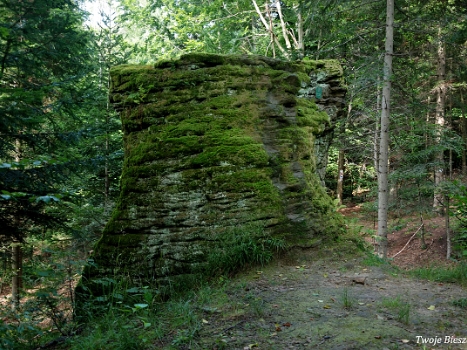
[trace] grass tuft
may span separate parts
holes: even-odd
[[[393,298],[384,298],[382,301],[382,306],[396,313],[396,317],[397,321],[405,324],[409,324],[410,316],[410,311],[411,307],[409,303],[403,300],[400,296],[397,296]]]
[[[457,306],[464,309],[467,309],[467,298],[462,298],[455,300],[451,303],[455,306]]]
[[[410,274],[416,277],[436,282],[452,283],[456,283],[462,286],[467,287],[467,263],[461,263],[453,267],[432,267],[415,269],[409,272]]]
[[[341,301],[340,299],[342,306],[346,309],[350,309],[353,307],[354,303],[354,299],[346,286],[343,290],[341,297]]]

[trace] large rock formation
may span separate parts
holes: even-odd
[[[231,56],[200,54],[191,54],[174,61],[165,61],[149,66],[122,65],[111,69],[110,101],[120,113],[124,132],[125,157],[121,182],[121,193],[115,211],[95,249],[94,265],[86,268],[85,277],[121,274],[125,269],[133,277],[161,281],[202,271],[216,250],[234,248],[225,246],[226,233],[237,234],[254,228],[256,236],[283,238],[289,245],[312,246],[325,237],[335,237],[340,229],[341,223],[333,204],[321,184],[317,162],[324,168],[332,122],[343,109],[344,88],[342,82],[342,69],[338,62],[333,60],[319,61],[286,62],[259,56]]]

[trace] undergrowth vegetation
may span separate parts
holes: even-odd
[[[467,263],[463,262],[451,267],[439,267],[435,266],[424,268],[417,268],[408,272],[412,275],[424,279],[437,282],[452,283],[456,283],[461,285],[467,287]]]
[[[270,262],[274,256],[283,252],[287,249],[286,241],[282,238],[267,236],[264,231],[264,227],[256,224],[252,224],[241,227],[233,228],[226,231],[217,238],[221,245],[208,256],[208,266],[207,270],[209,274],[214,273],[225,273],[229,274],[244,269],[245,267],[257,265],[264,265]]]
[[[14,311],[6,298],[0,306],[3,317],[0,321],[0,349],[27,349],[55,342],[54,338],[60,337],[59,343],[66,341],[66,349],[100,349],[104,348],[121,349],[158,349],[158,345],[153,341],[171,336],[174,348],[190,343],[196,336],[202,321],[199,306],[211,300],[213,295],[222,296],[224,286],[228,283],[228,277],[249,267],[266,265],[277,255],[288,249],[284,239],[267,236],[262,226],[252,224],[244,227],[234,228],[223,233],[220,238],[222,243],[219,249],[213,251],[209,257],[207,266],[191,280],[175,281],[162,288],[155,286],[141,286],[129,279],[106,277],[93,280],[94,285],[101,289],[99,295],[91,296],[79,305],[78,316],[75,308],[74,287],[80,275],[81,269],[85,261],[81,259],[74,260],[77,252],[71,240],[63,238],[57,239],[52,243],[30,242],[31,253],[25,260],[23,278],[25,285],[23,289],[23,303]],[[6,269],[1,280],[11,279],[11,272]],[[261,312],[257,307],[255,312]]]
[[[2,303],[0,313],[4,315],[0,323],[0,349],[33,349],[42,346],[52,346],[56,349],[160,349],[199,348],[200,331],[211,316],[227,313],[232,317],[244,316],[260,318],[266,314],[268,305],[261,297],[249,292],[244,281],[235,279],[236,272],[266,265],[280,254],[286,262],[289,257],[288,248],[284,240],[266,235],[262,227],[253,225],[247,229],[237,228],[225,232],[221,237],[223,244],[220,249],[212,252],[204,276],[200,274],[185,289],[172,286],[169,299],[155,286],[143,286],[128,280],[119,280],[109,277],[96,280],[105,292],[101,295],[90,298],[82,306],[81,314],[85,318],[76,318],[75,301],[72,292],[84,260],[72,260],[73,241],[60,241],[50,245],[35,244],[34,253],[27,257],[24,270],[25,284],[23,302],[19,309],[13,311],[7,302]],[[377,266],[400,272],[389,263],[372,254],[369,245],[360,237],[364,229],[356,220],[347,222],[347,231],[334,242],[324,242],[316,251],[316,259],[335,257],[345,258],[362,254],[361,264],[365,266]],[[413,276],[438,282],[455,283],[467,286],[467,264],[459,263],[452,268],[438,267],[417,269],[410,272]],[[383,300],[381,306],[393,314],[396,320],[407,325],[410,321],[411,307],[402,297]],[[357,300],[348,288],[344,288],[339,299],[343,309],[352,310],[358,305]],[[465,297],[452,301],[454,307],[466,308]],[[226,348],[225,338],[216,339],[217,349]]]
[[[398,296],[391,298],[384,298],[381,303],[383,308],[387,309],[391,312],[395,314],[395,318],[400,322],[405,324],[409,324],[410,318],[410,311],[411,307],[409,303],[405,301],[403,297]]]

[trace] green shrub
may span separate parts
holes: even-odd
[[[458,223],[457,227],[454,231],[454,236],[452,240],[453,246],[453,250],[457,253],[457,257],[463,259],[467,259],[467,190],[466,186],[458,183],[454,183],[454,186],[451,186],[451,197],[454,201],[456,208],[454,211],[450,212],[450,215],[457,217]]]

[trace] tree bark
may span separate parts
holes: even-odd
[[[446,258],[448,261],[451,257],[452,247],[451,240],[450,223],[450,219],[449,210],[450,202],[449,197],[446,197],[446,201],[447,213],[445,222],[446,236],[446,240],[447,242],[446,247],[447,245],[446,252]]]
[[[466,176],[467,174],[467,120],[466,116],[464,112],[464,100],[463,93],[464,92],[460,91],[461,97],[461,127],[463,144],[464,146],[462,150],[462,175]]]
[[[19,242],[14,242],[12,245],[12,270],[13,274],[11,288],[12,286],[12,309],[15,310],[17,309],[20,303],[20,293],[22,281],[22,265],[21,246]]]
[[[17,309],[20,303],[20,292],[22,285],[22,264],[21,243],[16,238],[12,244],[12,272],[13,272],[11,284],[12,296],[12,309],[15,310]],[[18,139],[16,139],[15,144],[15,161],[19,163],[21,159],[21,141]],[[16,218],[16,223],[19,228],[21,224],[20,218]]]
[[[271,38],[271,42],[273,50],[273,57],[275,57],[275,51],[274,42],[280,50],[287,59],[289,58],[289,55],[287,51],[282,46],[277,38],[274,34],[273,30],[272,23],[268,24],[255,0],[252,0],[252,2],[258,15],[259,15],[261,21],[269,33]],[[266,3],[266,10],[268,13],[268,3]],[[268,17],[271,18],[271,16]]]
[[[378,170],[378,236],[377,253],[380,258],[387,259],[387,229],[388,207],[388,171],[389,149],[389,131],[390,109],[391,82],[392,70],[392,65],[394,34],[394,0],[387,0],[386,32],[385,45],[385,51],[383,75],[383,85],[381,111],[380,148]]]
[[[284,39],[286,44],[287,49],[291,50],[292,46],[288,37],[288,33],[287,30],[286,25],[283,18],[280,0],[276,0],[275,4],[278,12],[282,30]]]
[[[445,124],[445,103],[446,97],[445,74],[446,60],[444,44],[442,40],[442,29],[440,25],[438,29],[438,51],[437,49],[438,56],[437,73],[438,79],[437,98],[435,122],[436,132],[436,138],[435,142],[439,144],[441,140],[441,134]],[[444,152],[440,151],[437,155],[435,160],[434,183],[435,188],[434,193],[433,209],[440,214],[444,213],[443,203],[444,199],[443,192],[438,188],[444,179]]]
[[[336,188],[337,194],[338,204],[342,206],[343,194],[343,190],[344,170],[344,150],[340,148],[338,156],[338,173],[337,186],[337,190]]]
[[[379,132],[380,134],[379,122],[378,117],[376,117],[374,133],[374,150],[373,148],[374,156],[374,168],[378,175],[379,153]],[[376,111],[376,115],[382,116],[381,115],[381,98],[380,81],[380,77],[378,77],[377,82],[377,92]]]
[[[298,27],[298,49],[300,53],[300,58],[303,58],[304,56],[305,47],[304,42],[304,34],[303,23],[303,19],[300,8],[298,8],[298,15],[297,13],[298,21],[297,25]]]

